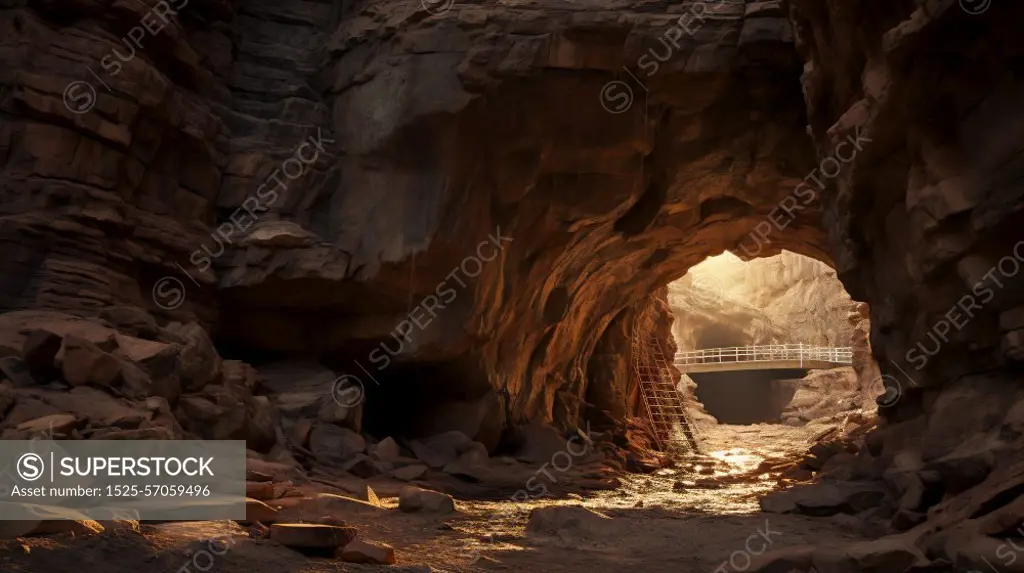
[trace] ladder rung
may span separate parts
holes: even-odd
[[[679,369],[675,367],[675,354],[672,361],[667,360],[666,355],[662,350],[660,340],[649,333],[643,334],[639,328],[635,328],[632,335],[634,368],[651,425],[655,441],[662,447],[667,449],[684,448],[698,450],[683,403],[683,395],[676,387]]]

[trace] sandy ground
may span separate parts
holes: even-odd
[[[390,567],[348,564],[328,559],[310,558],[268,541],[246,538],[244,529],[230,522],[178,523],[142,526],[140,532],[113,529],[97,536],[58,535],[9,541],[0,544],[0,571],[7,573],[307,573],[355,571],[433,571],[456,572],[501,571],[675,573],[747,570],[750,553],[802,544],[829,545],[860,539],[838,520],[759,513],[757,498],[775,487],[775,482],[753,471],[765,458],[786,458],[802,453],[820,428],[798,428],[776,425],[720,426],[704,431],[705,456],[681,459],[675,469],[663,469],[651,475],[624,475],[620,488],[583,497],[573,494],[559,499],[543,498],[523,502],[458,500],[459,514],[436,516],[400,513],[395,499],[383,497],[384,510],[342,517],[360,530],[360,538],[385,542],[395,547],[399,565]],[[609,517],[597,527],[569,527],[547,534],[524,532],[531,510],[550,505],[581,505]],[[209,539],[235,536],[230,544],[210,543]]]

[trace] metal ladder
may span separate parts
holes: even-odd
[[[700,452],[697,439],[672,375],[672,369],[665,357],[660,340],[652,334],[638,329],[634,329],[632,346],[634,367],[643,399],[657,443],[662,450],[673,453]]]

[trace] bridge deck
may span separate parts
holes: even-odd
[[[796,360],[778,360],[773,361],[708,363],[694,364],[676,364],[677,369],[684,373],[697,373],[758,370],[796,370],[829,369],[845,365],[827,361],[811,360],[802,361]]]
[[[716,348],[677,353],[674,362],[675,366],[683,373],[692,373],[755,370],[825,369],[852,364],[852,347],[818,347],[802,344],[785,344],[755,346]]]

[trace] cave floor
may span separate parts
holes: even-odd
[[[777,485],[756,469],[763,460],[789,460],[805,452],[811,439],[826,426],[796,428],[764,424],[750,426],[716,426],[703,432],[703,443],[710,456],[680,460],[676,468],[621,476],[621,487],[584,496],[571,494],[559,499],[541,498],[523,502],[458,500],[459,514],[440,516],[401,513],[395,498],[382,491],[383,510],[369,514],[344,515],[345,522],[360,529],[360,539],[385,542],[395,548],[398,566],[361,565],[307,557],[269,541],[246,538],[244,529],[232,522],[202,522],[143,525],[140,532],[110,529],[100,535],[73,537],[70,533],[0,542],[0,570],[11,573],[195,573],[308,573],[358,571],[442,571],[449,572],[512,571],[677,573],[748,570],[750,553],[798,545],[839,545],[861,539],[838,519],[760,513],[757,498]],[[581,505],[611,518],[595,524],[569,521],[555,531],[540,533],[525,531],[531,510],[551,505]],[[212,555],[206,540],[227,535],[238,535],[229,550]]]

